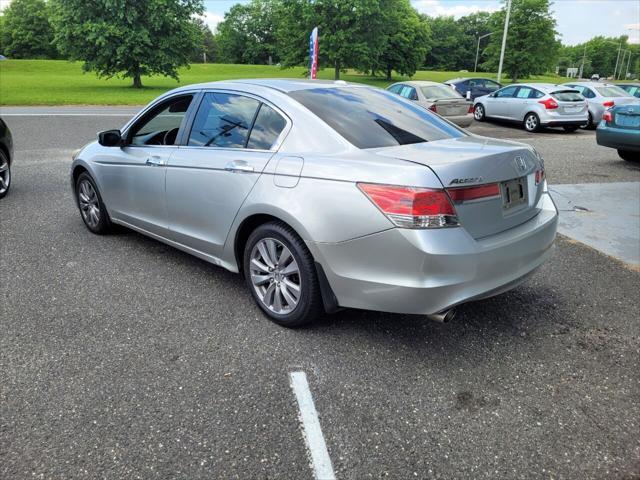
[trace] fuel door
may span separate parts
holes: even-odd
[[[304,162],[303,157],[297,157],[287,156],[279,159],[274,174],[274,184],[279,187],[286,188],[293,188],[297,186],[302,170]]]

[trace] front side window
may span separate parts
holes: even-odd
[[[188,146],[236,148],[244,148],[247,144],[249,133],[260,104],[258,100],[240,95],[234,94],[214,92],[209,92],[204,95],[203,100],[196,115],[189,138]]]
[[[398,84],[391,86],[388,90],[392,92],[393,93],[399,94],[399,93],[403,86],[404,85]]]
[[[509,98],[514,96],[515,92],[518,87],[516,86],[509,86],[509,87],[502,88],[504,89],[498,91],[496,95],[497,98]]]
[[[149,145],[173,145],[175,144],[180,127],[193,98],[192,94],[172,99],[163,103],[155,108],[138,123],[134,125],[129,135],[130,141],[130,145],[138,146]]]
[[[347,87],[343,88],[317,88],[291,91],[288,95],[303,105],[330,126],[339,134],[358,148],[375,148],[433,141],[466,136],[467,134],[418,105],[411,104],[384,90],[362,87]]]
[[[265,150],[270,150],[286,126],[286,120],[278,113],[273,109],[265,104],[262,104],[250,133],[249,140],[247,144],[247,148]]]

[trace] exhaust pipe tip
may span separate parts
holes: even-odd
[[[428,319],[439,323],[447,323],[454,319],[456,314],[455,309],[450,309],[439,313],[426,315]]]

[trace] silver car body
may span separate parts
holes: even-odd
[[[591,124],[596,125],[600,122],[605,111],[612,106],[611,102],[616,105],[621,105],[640,102],[637,98],[613,84],[594,82],[588,82],[569,82],[562,85],[564,86],[574,88],[580,92],[585,98],[588,104],[588,110],[592,120]]]
[[[411,102],[379,89],[344,83],[271,79],[220,82],[184,87],[167,93],[155,100],[122,128],[123,135],[159,103],[178,95],[193,94],[195,99],[184,119],[175,145],[104,147],[94,141],[76,154],[72,166],[73,179],[86,169],[97,183],[112,222],[123,225],[237,273],[241,269],[241,239],[247,227],[276,218],[288,224],[305,242],[335,298],[335,306],[414,314],[432,314],[469,300],[491,296],[515,287],[548,258],[553,250],[558,214],[544,181],[537,182],[536,173],[543,169],[543,159],[528,145],[471,135],[427,113],[442,128],[451,129],[453,139],[369,149],[358,148],[290,95],[301,91],[340,91],[342,96],[366,88],[410,108]],[[445,187],[503,182],[519,178],[525,190],[524,203],[511,210],[504,210],[502,195],[454,204],[462,226],[447,228],[416,229],[396,227],[358,187],[358,182],[440,189]],[[193,147],[180,140],[189,137],[188,125],[204,92],[229,92],[263,101],[286,119],[286,125],[270,149]]]
[[[473,121],[473,113],[468,112],[472,106],[472,102],[468,100],[461,95],[454,89],[442,83],[427,81],[407,81],[393,84],[386,88],[393,93],[397,93],[407,99],[412,100],[429,109],[457,125],[463,127],[469,127]]]
[[[540,83],[528,83],[526,84],[514,84],[506,86],[489,95],[476,98],[473,105],[481,104],[484,108],[485,117],[513,121],[522,122],[529,113],[536,113],[542,126],[546,127],[565,126],[585,126],[588,120],[587,105],[583,98],[578,101],[562,101],[557,98],[558,93],[573,89],[552,84]],[[555,108],[550,109],[544,104],[549,101],[555,102]]]

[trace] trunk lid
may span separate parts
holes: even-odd
[[[612,110],[613,118],[613,123],[616,128],[635,130],[640,129],[640,103],[633,105],[626,105],[614,107]],[[612,124],[607,121],[608,126]]]
[[[373,149],[374,154],[404,160],[423,165],[433,171],[447,189],[476,186],[497,183],[500,188],[500,195],[492,197],[453,203],[458,216],[463,227],[475,238],[480,238],[495,234],[522,224],[535,216],[540,211],[536,208],[543,189],[543,181],[536,185],[536,170],[542,169],[542,163],[529,146],[520,143],[475,136],[468,136],[431,142]],[[513,196],[514,186],[521,189],[524,198],[508,202]]]

